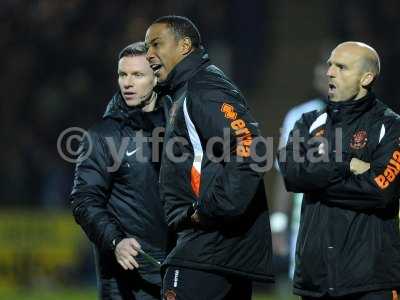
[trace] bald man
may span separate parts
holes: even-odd
[[[328,95],[329,100],[325,109],[304,114],[297,122],[291,134],[288,142],[279,155],[280,168],[288,191],[304,193],[299,233],[296,250],[296,262],[294,278],[294,293],[305,299],[349,299],[356,300],[397,299],[397,291],[400,286],[400,239],[398,215],[399,211],[400,163],[400,117],[378,99],[373,92],[373,86],[380,72],[380,60],[376,51],[368,45],[358,42],[345,42],[337,46],[329,56],[327,75],[329,80]]]

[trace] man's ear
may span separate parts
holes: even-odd
[[[363,87],[367,87],[368,86],[374,81],[375,75],[371,72],[366,72],[361,78],[361,84]]]
[[[192,50],[192,42],[190,38],[188,37],[183,37],[179,42],[181,56],[182,54],[183,56],[189,54]]]

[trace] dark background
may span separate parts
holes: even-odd
[[[144,39],[146,29],[153,20],[162,15],[175,14],[187,16],[197,25],[212,60],[234,79],[246,96],[256,118],[262,125],[263,135],[274,137],[274,145],[277,146],[280,126],[285,114],[292,106],[319,95],[313,84],[317,64],[326,61],[331,50],[337,43],[348,40],[362,41],[377,49],[382,61],[382,72],[376,88],[377,96],[399,113],[400,108],[397,70],[400,66],[400,0],[294,1],[285,0],[253,1],[179,0],[159,1],[132,1],[46,0],[38,1],[4,0],[0,3],[0,36],[1,138],[1,154],[0,208],[52,210],[69,209],[68,198],[72,182],[73,165],[65,161],[59,156],[56,145],[58,137],[63,130],[75,126],[87,129],[100,118],[108,101],[117,89],[117,55],[122,48],[132,42]],[[272,212],[276,204],[273,195],[276,172],[272,169],[265,177]]]

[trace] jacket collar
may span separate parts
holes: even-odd
[[[210,64],[210,60],[207,52],[202,46],[191,53],[187,56],[175,66],[168,76],[165,82],[161,83],[159,89],[163,90],[167,89],[169,92],[173,92],[195,75],[195,74],[205,66]]]
[[[145,112],[139,107],[129,107],[124,100],[120,92],[117,92],[108,103],[106,110],[103,116],[103,120],[104,119],[110,118],[120,122],[121,126],[125,126],[128,125],[134,129],[138,130],[141,129],[150,130],[154,128],[154,127],[163,126],[164,123],[162,114],[162,109],[160,108],[159,101],[157,101],[154,111],[150,112]]]
[[[339,102],[328,101],[327,110],[328,114],[336,121],[342,121],[351,122],[357,118],[365,112],[371,109],[372,106],[374,106],[377,100],[373,92],[369,92],[367,95],[360,99],[356,100],[351,100],[347,101]]]

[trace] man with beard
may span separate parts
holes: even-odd
[[[161,278],[157,263],[152,263],[141,250],[160,261],[164,259],[166,252],[167,230],[158,186],[159,164],[153,162],[152,147],[145,139],[150,137],[155,126],[164,126],[164,119],[162,109],[158,108],[157,95],[153,90],[157,80],[146,58],[146,51],[143,41],[128,46],[119,54],[118,69],[118,78],[119,90],[111,100],[101,121],[91,128],[83,141],[79,160],[76,166],[74,185],[71,195],[71,201],[74,217],[95,247],[96,265],[101,299],[126,300],[135,300],[160,299]]]
[[[336,46],[328,60],[329,98],[327,108],[320,111],[314,111],[304,114],[296,124],[285,147],[280,154],[280,168],[288,191],[304,193],[296,252],[294,280],[294,293],[305,299],[349,299],[356,300],[397,299],[397,290],[400,285],[400,237],[398,220],[400,188],[400,117],[384,104],[378,100],[372,90],[373,85],[380,72],[380,60],[376,51],[368,45],[358,42],[346,42]]]
[[[147,57],[166,95],[163,99],[167,112],[166,128],[160,178],[160,188],[169,227],[177,234],[176,245],[167,257],[163,267],[164,272],[163,291],[165,299],[210,299],[252,299],[252,281],[272,282],[273,278],[271,268],[271,237],[266,196],[264,189],[263,177],[266,160],[264,143],[260,142],[259,129],[241,92],[217,67],[211,64],[206,51],[202,46],[199,31],[188,18],[177,16],[166,16],[158,19],[148,28],[146,35]]]

